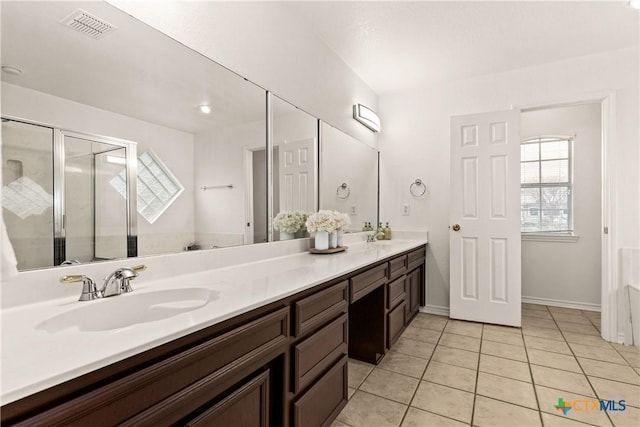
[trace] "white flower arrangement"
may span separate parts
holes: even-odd
[[[347,214],[341,213],[337,211],[327,210],[321,210],[310,215],[306,221],[306,227],[309,232],[325,231],[331,233],[338,230],[341,230],[351,223],[350,218]]]
[[[338,230],[346,230],[346,229],[350,224],[351,226],[351,221],[350,217],[347,213],[343,213],[339,212],[336,211],[337,217],[338,217],[339,225]]]
[[[274,229],[288,233],[294,234],[299,231],[303,230],[305,226],[305,222],[307,221],[308,213],[301,211],[283,211],[278,213],[274,219],[273,222]]]

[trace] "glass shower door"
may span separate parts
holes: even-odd
[[[48,127],[2,118],[2,197],[3,219],[18,262],[17,269],[22,270],[54,266],[54,149],[54,129]]]
[[[128,257],[127,243],[128,227],[127,202],[109,182],[125,169],[127,160],[126,148],[101,141],[63,132],[64,160],[64,216],[63,224],[65,240],[65,254],[67,260],[77,260],[81,262],[88,262]]]

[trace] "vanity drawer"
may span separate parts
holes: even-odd
[[[395,308],[388,314],[388,349],[392,346],[400,335],[404,327],[405,323],[405,308],[407,302],[403,301]]]
[[[347,354],[348,346],[348,330],[347,315],[344,314],[294,347],[294,371],[293,375],[294,385],[294,393],[296,393],[305,387],[318,377],[319,375],[344,355]]]
[[[425,259],[426,247],[421,247],[407,254],[408,259],[408,263],[407,270],[409,271],[415,268],[424,263]]]
[[[293,404],[293,425],[296,427],[312,427],[329,426],[340,411],[346,404],[348,399],[347,388],[347,356],[345,356],[319,380],[299,399]]]
[[[294,326],[294,335],[298,337],[302,336],[308,332],[325,324],[339,315],[348,311],[348,281],[346,280],[326,289],[294,303],[294,313],[295,317]]]
[[[392,280],[404,274],[407,270],[407,255],[403,255],[393,259],[389,263],[389,279]]]
[[[406,278],[403,276],[388,284],[387,299],[387,309],[390,309],[396,306],[397,304],[405,299],[406,292],[405,289]]]
[[[171,424],[200,407],[233,384],[235,372],[246,370],[254,363],[262,363],[287,347],[289,332],[289,306],[283,308],[215,337],[187,350],[173,355],[161,361],[101,387],[78,396],[25,421],[25,425],[128,425],[137,426]],[[208,383],[207,387],[198,387],[203,382]]]
[[[370,269],[351,278],[351,303],[353,303],[387,281],[388,263],[385,263]]]

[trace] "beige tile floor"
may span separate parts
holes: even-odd
[[[332,426],[364,427],[491,426],[640,426],[640,348],[607,343],[599,337],[600,313],[537,305],[523,304],[522,329],[453,320],[444,317],[420,313],[408,327],[393,348],[377,366],[354,360],[349,361],[349,401]],[[554,407],[561,396],[566,401],[602,399],[626,400],[626,411],[570,410],[566,416]]]

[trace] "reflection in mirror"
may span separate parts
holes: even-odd
[[[376,228],[378,219],[378,151],[326,123],[321,122],[321,138],[320,142],[321,152],[320,188],[321,190],[320,209],[326,209],[335,210],[349,214],[351,221],[350,232],[361,231],[366,221]]]
[[[272,95],[273,155],[273,208],[274,216],[273,223],[274,229],[273,240],[288,240],[294,238],[308,237],[304,225],[307,215],[317,210],[317,148],[318,120],[312,116],[281,99]]]
[[[127,184],[130,168],[126,167],[127,155],[135,156],[135,144],[84,134],[75,133],[3,118],[2,127],[3,190],[2,195],[3,217],[16,254],[19,269],[46,267],[62,264],[66,261],[90,262],[98,260],[126,257],[128,253],[135,254],[135,239],[127,238],[135,225],[128,210],[135,201]],[[122,194],[118,195],[107,183],[122,174]]]
[[[38,268],[54,265],[53,188],[53,129],[14,121],[2,118],[2,196],[3,218],[18,261],[17,268],[22,269]]]
[[[138,185],[137,230],[131,239],[137,242],[137,255],[148,255],[262,242],[267,237],[267,213],[254,211],[254,201],[265,201],[267,196],[266,163],[266,91],[103,1],[43,2],[0,2],[2,64],[19,69],[21,73],[2,72],[2,115],[26,122],[44,124],[50,128],[133,141],[137,144],[139,174],[133,176],[131,187]],[[125,199],[119,194],[117,176],[121,166],[108,173],[116,173],[96,195],[101,199],[93,207],[91,214],[111,222],[101,223],[106,230],[122,230],[122,215],[111,212]],[[48,239],[47,247],[51,248],[52,230],[51,207],[44,208],[40,214],[6,220],[11,215],[3,198],[3,211],[10,235],[16,236],[22,228],[36,230],[41,234],[30,244],[37,245]],[[78,257],[82,262],[136,255],[130,250],[104,245],[90,257],[68,254],[59,260],[49,251],[47,261],[31,259],[29,254],[18,255],[21,269],[49,266]],[[80,9],[113,27],[110,31],[93,37],[61,24],[61,20]],[[21,173],[38,184],[48,195],[53,195],[51,158],[48,167],[28,174],[24,164],[2,161],[3,175],[17,176]],[[41,148],[31,150],[34,156],[51,156],[52,132],[41,126],[32,145],[48,146],[48,154]],[[151,153],[166,172],[145,175],[151,182],[144,184],[143,153]],[[99,155],[86,140],[85,153],[90,152],[105,169],[114,165],[100,158],[118,157],[112,154]],[[92,238],[87,230],[73,230],[81,240]],[[76,193],[80,206],[93,203]],[[86,209],[75,209],[73,214],[82,215]],[[18,203],[18,209],[29,209],[23,204]],[[15,180],[5,178],[4,185]],[[81,221],[88,221],[89,213]]]

